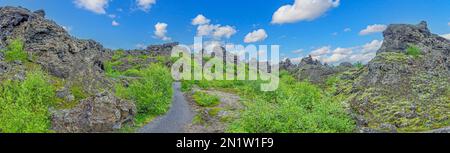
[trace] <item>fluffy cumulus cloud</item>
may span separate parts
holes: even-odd
[[[229,38],[235,34],[236,34],[237,30],[233,27],[228,25],[223,26],[219,24],[209,24],[210,20],[211,19],[207,19],[206,17],[202,15],[199,15],[191,21],[193,25],[198,25],[197,30],[197,36],[207,36],[211,37],[215,39]]]
[[[113,20],[112,22],[112,26],[119,26],[121,24],[117,22],[118,21]]]
[[[76,6],[93,12],[99,14],[106,14],[106,12],[105,8],[108,6],[109,0],[75,0],[74,2]]]
[[[244,41],[246,43],[252,43],[261,41],[265,40],[268,36],[265,30],[264,29],[260,29],[249,33],[245,36]]]
[[[200,25],[209,24],[210,22],[210,20],[206,18],[206,17],[201,14],[198,14],[200,15],[196,15],[198,16],[194,18],[191,23],[193,25]]]
[[[443,37],[449,40],[450,40],[450,34],[445,34],[440,36]]]
[[[317,57],[320,56],[327,54],[331,52],[331,47],[329,46],[323,46],[325,47],[321,47],[310,52],[310,55]]]
[[[381,47],[382,43],[382,41],[378,40],[374,40],[366,44],[359,46],[352,47],[346,48],[342,48],[340,47],[333,49],[329,46],[322,47],[315,50],[314,50],[310,53],[313,58],[317,59],[325,63],[334,64],[336,64],[342,62],[350,62],[352,63],[357,62],[361,62],[366,63],[375,57],[377,50]]]
[[[281,7],[273,14],[272,21],[273,24],[277,24],[292,23],[305,20],[308,21],[313,20],[321,16],[329,10],[333,8],[338,7],[340,3],[340,0],[295,0],[294,4],[290,5],[285,5]]]
[[[376,24],[372,25],[368,25],[365,29],[361,30],[359,34],[362,35],[367,35],[375,33],[384,32],[382,31],[386,30],[387,26],[385,25],[379,24]]]
[[[171,38],[166,36],[167,32],[167,30],[168,24],[164,23],[162,23],[158,22],[154,27],[155,27],[155,29],[154,33],[155,37],[162,40],[167,41],[171,40]]]
[[[156,0],[137,0],[136,2],[138,7],[143,10],[146,11],[148,11],[151,7],[152,5],[156,3]]]
[[[223,26],[217,25],[219,26],[215,29],[214,30],[212,34],[213,34],[213,37],[218,38],[223,38],[221,37],[229,38],[237,32],[234,27],[228,26],[229,25]]]

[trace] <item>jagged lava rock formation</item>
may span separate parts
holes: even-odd
[[[110,93],[112,86],[111,81],[106,78],[104,74],[104,70],[103,61],[108,58],[109,50],[104,48],[97,42],[90,40],[83,40],[77,39],[69,35],[63,28],[52,21],[45,19],[45,12],[42,10],[32,12],[24,8],[16,7],[0,7],[0,48],[7,46],[12,40],[19,39],[24,42],[24,48],[30,56],[28,60],[32,63],[40,66],[58,81],[63,82],[61,87],[59,87],[56,95],[67,102],[73,101],[74,93],[69,92],[71,88],[76,87],[83,91],[89,97],[83,100],[74,108],[66,110],[53,110],[52,124],[57,132],[100,132],[111,131],[118,128],[136,113],[136,108],[132,102],[121,100],[115,97]],[[8,76],[18,76],[23,79],[24,75],[24,66],[19,62],[8,63],[0,61],[0,79],[15,79]],[[5,73],[14,73],[10,75],[5,75]],[[0,59],[3,60],[2,54]]]
[[[349,100],[350,108],[356,119],[361,132],[412,132],[429,130],[449,126],[450,104],[450,41],[437,35],[431,33],[425,21],[417,25],[395,24],[388,27],[383,33],[385,38],[382,46],[374,59],[370,61],[366,67],[354,74],[353,80],[349,80],[347,86],[353,86],[350,88],[346,87],[342,88],[350,96]],[[420,55],[414,56],[407,52],[411,49],[416,49],[420,50]]]

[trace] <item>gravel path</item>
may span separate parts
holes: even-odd
[[[157,118],[147,125],[138,130],[139,133],[184,133],[185,126],[191,123],[194,116],[195,115],[191,109],[190,105],[189,105],[181,91],[181,83],[178,82],[173,84],[173,88],[174,92],[172,105],[170,109],[166,115]]]

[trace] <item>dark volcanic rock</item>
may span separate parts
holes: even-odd
[[[344,67],[350,68],[353,67],[353,66],[354,65],[349,62],[343,62],[342,64],[341,62],[339,66]]]
[[[103,60],[104,55],[107,50],[102,47],[99,43],[91,40],[81,40],[71,37],[62,27],[51,21],[44,18],[45,14],[43,11],[36,11],[37,13],[30,12],[29,10],[23,8],[9,7],[0,7],[0,46],[7,46],[10,41],[14,39],[20,39],[24,42],[26,51],[27,51],[35,57],[37,57],[34,62],[41,65],[53,75],[57,77],[72,80],[81,78],[81,81],[100,86],[104,86],[108,82],[102,76],[103,71],[102,64],[98,64]],[[87,90],[96,93],[95,89],[87,87]]]
[[[294,75],[297,79],[302,80],[308,80],[313,83],[322,83],[330,76],[337,73],[342,71],[342,70],[335,67],[332,67],[327,65],[323,65],[320,61],[313,59],[311,55],[310,56],[303,58],[299,64],[294,68],[291,68],[289,72]]]
[[[171,52],[174,47],[179,45],[179,43],[175,42],[174,43],[170,43],[159,45],[152,45],[148,46],[146,50],[150,52],[151,55],[156,56],[170,56],[171,54]]]
[[[322,66],[322,63],[320,61],[313,59],[311,55],[309,55],[309,56],[302,59],[299,65],[301,66],[306,65],[317,65]]]
[[[293,64],[290,59],[286,59],[286,60],[280,62],[280,69],[283,69],[289,71],[293,71],[291,70],[295,69],[296,65]]]
[[[378,131],[387,132],[396,132],[424,130],[448,126],[450,113],[450,65],[449,61],[450,53],[450,41],[431,33],[424,21],[417,25],[398,24],[389,26],[384,33],[385,39],[381,48],[374,59],[370,61],[354,80],[352,92],[349,100],[351,109],[357,118],[364,118],[365,124],[358,124],[362,128],[370,128]],[[411,46],[416,46],[420,51],[420,55],[416,57],[408,54],[407,49]]]
[[[389,26],[383,33],[384,37],[384,41],[378,53],[387,52],[406,52],[406,49],[412,44],[417,46],[421,48],[424,53],[436,52],[437,51],[444,52],[450,50],[449,43],[450,45],[450,40],[448,40],[435,34],[432,34],[428,28],[426,23],[427,22],[423,21],[417,25],[399,24],[394,24]]]
[[[87,99],[81,101],[79,105],[75,108],[70,110],[64,110],[55,112],[52,116],[52,126],[54,131],[68,133],[93,132],[108,132],[116,130],[121,128],[124,123],[133,122],[133,117],[136,113],[136,108],[132,102],[121,100],[115,97],[109,93],[103,93]]]
[[[60,80],[62,89],[57,89],[56,95],[65,101],[73,101],[74,97],[70,90],[74,86],[89,98],[82,100],[76,108],[69,110],[54,110],[52,122],[53,128],[59,132],[106,132],[120,127],[121,124],[131,119],[135,113],[135,107],[132,103],[118,99],[111,94],[98,94],[104,91],[112,91],[112,81],[105,77],[103,62],[107,59],[110,52],[100,44],[92,40],[80,40],[69,35],[63,28],[52,21],[45,18],[45,12],[42,10],[32,12],[26,9],[18,7],[0,7],[0,48],[7,46],[12,40],[19,39],[24,42],[24,49],[31,55],[27,62],[40,65],[47,72],[55,78],[51,81]],[[0,74],[6,71],[11,71],[12,75],[0,75],[0,81],[3,79],[10,79],[23,80],[25,77],[25,64],[14,62],[5,63],[0,61]],[[3,60],[3,55],[1,55],[0,60]],[[88,95],[98,95],[90,97]]]

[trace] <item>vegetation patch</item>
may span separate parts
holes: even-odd
[[[48,108],[56,103],[55,95],[55,91],[52,85],[47,80],[47,76],[40,70],[27,72],[25,81],[20,82],[11,80],[7,80],[1,83],[0,90],[0,132],[9,133],[40,133],[49,132],[50,124]]]
[[[293,77],[285,72],[281,72],[281,80],[279,89],[272,92],[264,92],[260,91],[260,84],[264,82],[260,80],[252,81],[183,81],[183,87],[188,89],[194,85],[204,88],[212,88],[229,91],[235,91],[244,101],[245,108],[237,118],[222,118],[224,122],[230,123],[226,132],[251,133],[277,133],[275,132],[286,133],[292,132],[294,133],[317,132],[353,132],[356,124],[346,112],[342,103],[343,98],[336,98],[329,90],[321,90],[319,87],[308,82],[299,82]],[[334,88],[339,80],[336,77],[329,80],[326,85]],[[205,99],[205,93],[197,92],[193,99]],[[210,109],[208,114],[213,115],[221,110]]]
[[[7,47],[6,50],[0,50],[0,51],[4,53],[5,57],[5,60],[9,62],[14,61],[20,61],[24,62],[28,59],[28,55],[26,51],[24,51],[24,46],[23,42],[19,39],[16,39],[12,41],[11,42]]]
[[[210,95],[206,93],[202,92],[197,92],[192,96],[194,100],[199,106],[206,107],[212,107],[216,106],[220,103],[220,99],[216,96]]]
[[[419,48],[415,45],[409,45],[409,46],[406,51],[406,54],[415,58],[419,57],[421,55],[421,51],[422,52],[420,48]]]
[[[131,82],[127,88],[120,85],[116,85],[116,94],[120,97],[127,99],[134,100],[138,109],[138,113],[149,115],[161,115],[165,113],[169,108],[171,103],[172,97],[172,81],[170,71],[165,67],[159,64],[151,64],[148,68],[138,71],[143,76],[139,79],[135,80]]]

